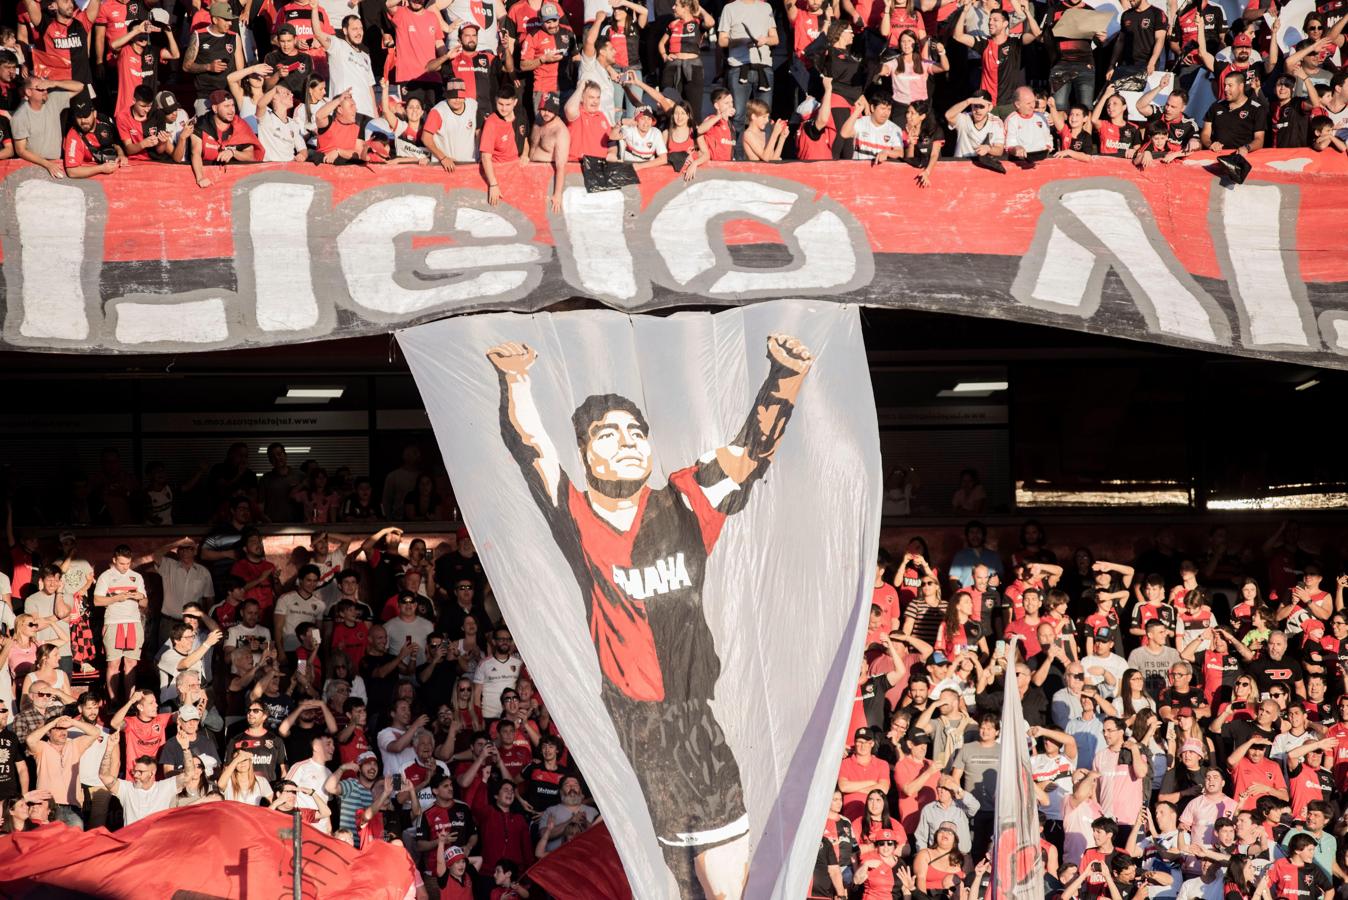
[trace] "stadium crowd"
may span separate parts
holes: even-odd
[[[1096,12],[1086,0],[709,0],[514,0],[195,0],[178,4],[146,0],[8,0],[0,5],[0,159],[17,156],[59,178],[114,177],[127,164],[143,161],[190,165],[200,185],[208,186],[217,167],[273,161],[478,167],[494,203],[505,167],[538,163],[562,170],[583,159],[622,160],[640,168],[671,165],[690,180],[708,162],[843,159],[910,164],[920,185],[929,184],[943,155],[1001,171],[1007,162],[1028,166],[1050,154],[1087,162],[1095,155],[1131,158],[1141,169],[1174,161],[1197,149],[1243,154],[1267,147],[1307,147],[1341,154],[1348,138],[1348,72],[1343,71],[1343,0],[1321,0],[1301,22],[1282,22],[1278,0],[1252,0],[1232,22],[1214,0],[1124,0],[1122,12]],[[1295,43],[1283,52],[1284,25]]]
[[[336,478],[330,496],[314,463],[292,471],[282,445],[268,447],[271,470],[258,476],[235,446],[192,487],[168,496],[153,464],[143,484],[124,474],[110,451],[86,495],[92,523],[126,536],[106,558],[88,558],[73,527],[46,539],[25,526],[31,507],[5,503],[10,551],[0,574],[0,834],[53,823],[120,828],[161,810],[207,802],[261,803],[352,842],[399,841],[415,859],[426,897],[544,897],[523,871],[601,819],[513,642],[466,529],[429,547],[383,517],[400,502],[410,530],[451,508],[413,446],[375,492],[369,479]],[[974,520],[964,530],[965,548],[936,560],[921,535],[881,552],[848,738],[809,894],[810,898],[963,900],[983,894],[999,776],[999,718],[1009,673],[1029,727],[1047,897],[1319,900],[1348,888],[1348,819],[1335,800],[1348,786],[1348,581],[1334,548],[1309,547],[1292,521],[1257,546],[1238,546],[1215,526],[1205,547],[1184,550],[1168,527],[1147,536],[1145,552],[1127,564],[1097,559],[1087,547],[1059,560],[1039,523],[1025,522],[1013,543]],[[269,558],[258,523],[305,523],[313,532],[286,558]],[[211,524],[155,546],[136,525],[183,523],[204,509]],[[344,520],[362,537],[337,533]]]
[[[1127,564],[1095,558],[1088,547],[1059,560],[1038,522],[1024,523],[1017,550],[1003,557],[982,524],[971,520],[965,530],[966,547],[947,560],[933,559],[922,536],[914,536],[899,554],[880,553],[864,660],[860,661],[848,752],[841,764],[810,898],[956,900],[985,896],[999,779],[1017,775],[999,770],[1004,689],[1017,690],[1032,746],[1027,747],[1041,835],[1035,844],[1046,874],[1042,897],[1124,900],[1319,900],[1348,893],[1348,816],[1337,800],[1348,788],[1348,578],[1331,548],[1307,547],[1295,522],[1285,523],[1260,547],[1228,546],[1225,528],[1213,527],[1207,547],[1185,551],[1165,527],[1152,536],[1149,549]]]

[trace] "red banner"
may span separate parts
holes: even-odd
[[[198,900],[252,900],[291,897],[294,849],[289,838],[290,816],[263,808],[230,802],[217,802],[161,812],[114,833],[102,828],[85,833],[57,823],[0,838],[0,896],[19,897],[44,885],[107,900],[165,900],[189,896]],[[302,833],[301,881],[305,900],[405,900],[413,895],[412,860],[402,848],[380,842],[360,850],[306,827]]]
[[[211,187],[198,189],[187,168],[143,163],[100,179],[53,181],[35,167],[0,162],[6,342],[15,348],[100,352],[158,352],[283,343],[377,332],[449,315],[493,309],[534,310],[568,297],[587,296],[629,312],[691,303],[736,305],[762,298],[796,296],[1012,319],[1170,344],[1338,367],[1348,351],[1348,295],[1338,226],[1348,211],[1348,158],[1272,149],[1254,154],[1251,178],[1241,187],[1221,182],[1205,169],[1210,154],[1142,172],[1120,159],[1055,160],[997,175],[958,161],[940,164],[930,189],[918,188],[909,167],[848,162],[721,166],[685,185],[672,170],[643,170],[639,188],[587,195],[577,174],[569,175],[563,211],[545,209],[551,170],[542,164],[502,170],[503,204],[490,208],[476,170],[261,165],[221,169]]]

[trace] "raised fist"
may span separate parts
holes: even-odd
[[[788,335],[774,334],[768,337],[767,344],[769,357],[775,362],[798,374],[806,374],[813,365],[813,356],[807,347],[797,339]]]
[[[489,361],[502,373],[508,375],[522,375],[531,367],[535,360],[537,355],[534,350],[525,344],[514,342],[505,342],[489,349],[486,354]]]

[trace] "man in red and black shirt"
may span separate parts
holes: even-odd
[[[145,86],[150,90],[152,97],[158,90],[157,63],[157,51],[151,47],[148,21],[135,23],[130,33],[131,39],[117,51],[117,94],[114,112],[118,115],[131,105],[133,95],[138,87]]]
[[[993,114],[1004,117],[1013,110],[1015,91],[1026,83],[1021,51],[1023,46],[1036,40],[1042,35],[1032,10],[1026,13],[1027,0],[1013,0],[1013,7],[1024,15],[1025,30],[1017,37],[1010,33],[1010,16],[1003,9],[994,9],[988,16],[989,37],[985,39],[976,38],[965,31],[973,6],[965,6],[955,27],[953,38],[979,55],[981,62],[980,89],[987,91],[994,101]]]
[[[131,96],[131,102],[117,113],[115,121],[124,151],[129,159],[147,160],[153,158],[167,160],[171,158],[174,145],[170,132],[150,117],[154,102],[154,95],[146,85],[140,85],[135,88]]]
[[[66,176],[70,178],[85,178],[116,172],[119,167],[126,165],[126,159],[118,143],[112,123],[98,114],[91,101],[78,97],[69,107],[71,125],[63,141],[63,160]]]
[[[474,818],[468,805],[454,798],[454,777],[442,771],[437,771],[430,779],[429,786],[433,801],[423,813],[417,825],[416,850],[424,855],[422,861],[423,870],[434,874],[436,869],[434,854],[442,839],[446,847],[458,847],[467,852],[473,851],[479,839]]]
[[[513,66],[509,56],[502,59],[493,52],[478,48],[479,26],[472,22],[466,22],[459,27],[459,48],[440,57],[431,65],[441,70],[446,81],[463,81],[460,97],[475,100],[479,109],[485,114],[494,107],[495,86],[500,80],[502,71],[509,71]]]
[[[575,57],[578,49],[575,34],[561,25],[559,8],[553,2],[545,2],[539,11],[543,27],[523,40],[521,46],[520,70],[533,73],[532,91],[535,108],[545,94],[558,92],[560,71],[563,63]]]
[[[706,159],[718,161],[729,161],[733,159],[736,142],[734,133],[731,123],[735,113],[735,102],[730,90],[719,88],[712,92],[711,101],[713,112],[697,127],[698,141]]]
[[[776,452],[813,359],[807,348],[791,337],[776,334],[768,339],[769,372],[739,434],[727,445],[672,473],[659,491],[649,487],[653,454],[644,413],[634,402],[614,394],[589,396],[572,414],[574,433],[586,471],[586,491],[575,487],[542,425],[527,375],[537,355],[528,346],[506,342],[486,352],[499,374],[503,439],[573,573],[589,611],[590,628],[602,674],[601,697],[644,793],[657,836],[676,872],[694,862],[707,895],[740,895],[747,869],[748,823],[738,767],[709,703],[722,667],[703,610],[705,568],[730,515],[742,509],[754,484],[763,477]],[[659,735],[677,736],[678,754]]]
[[[261,146],[251,128],[238,116],[233,98],[222,89],[209,96],[210,114],[198,120],[196,131],[191,137],[191,164],[199,187],[207,187],[210,182],[205,173],[204,164],[226,165],[232,163],[252,163],[261,161],[263,154]]]
[[[1145,169],[1158,162],[1170,162],[1200,148],[1199,129],[1196,123],[1185,115],[1189,97],[1188,92],[1176,86],[1168,96],[1164,105],[1158,108],[1154,102],[1162,88],[1167,84],[1173,84],[1176,76],[1166,75],[1167,80],[1141,96],[1136,104],[1137,111],[1147,118],[1149,124],[1158,123],[1166,129],[1165,153],[1158,157],[1149,147],[1138,152],[1135,159],[1140,168]]]
[[[52,7],[41,6],[36,0],[25,0],[25,5],[33,23],[33,73],[41,77],[59,81],[72,79],[89,85],[92,81],[90,57],[92,27],[90,17],[98,14],[100,0],[92,0],[84,10],[77,9],[74,0],[57,0]]]
[[[1202,59],[1199,52],[1200,22],[1206,51],[1214,55],[1222,49],[1227,28],[1224,10],[1221,6],[1209,0],[1191,0],[1176,16],[1176,28],[1170,33],[1169,48],[1173,57],[1178,59],[1177,79],[1181,85],[1187,89],[1191,88],[1192,78],[1202,67]]]
[[[452,0],[435,0],[434,4],[422,0],[386,0],[388,16],[394,27],[396,53],[393,74],[404,103],[412,96],[420,96],[424,109],[429,110],[436,104],[442,80],[438,70],[428,71],[428,67],[437,57],[436,51],[443,38],[441,10],[449,6]]]
[[[24,100],[23,92],[20,88],[19,69],[18,58],[9,50],[0,50],[0,112],[9,113],[15,112]]]

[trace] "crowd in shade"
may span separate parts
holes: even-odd
[[[1089,0],[821,0],[679,0],[322,0],[9,0],[0,7],[0,158],[20,158],[59,178],[110,177],[137,163],[190,165],[199,185],[208,187],[222,168],[277,161],[333,165],[410,165],[479,170],[491,202],[501,199],[501,174],[534,163],[555,172],[550,202],[560,203],[562,174],[584,159],[629,163],[633,169],[672,167],[693,180],[701,167],[735,161],[840,160],[907,165],[919,186],[969,170],[936,166],[951,157],[999,172],[1055,156],[1088,164],[1098,157],[1126,158],[1144,170],[1177,162],[1197,150],[1243,155],[1265,148],[1301,148],[1342,155],[1348,135],[1348,97],[1342,0],[1322,0],[1295,21],[1284,20],[1278,0],[1225,5],[1212,0],[1128,0],[1094,9]]]
[[[915,535],[899,553],[880,552],[864,658],[859,664],[852,724],[818,858],[810,898],[967,900],[987,895],[999,780],[1016,774],[999,771],[1002,715],[1008,691],[1015,691],[1029,732],[1026,748],[1040,833],[1018,843],[1036,847],[1045,873],[1041,897],[1124,900],[1304,900],[1342,896],[1348,881],[1348,817],[1338,801],[1348,787],[1348,581],[1335,548],[1308,546],[1295,522],[1287,522],[1258,547],[1228,545],[1225,528],[1213,527],[1207,546],[1186,551],[1167,527],[1152,535],[1145,553],[1126,563],[1097,559],[1087,547],[1059,559],[1038,522],[1026,522],[1014,552],[1001,555],[984,524],[971,520],[965,530],[965,547],[946,560],[933,559],[924,538]]]

